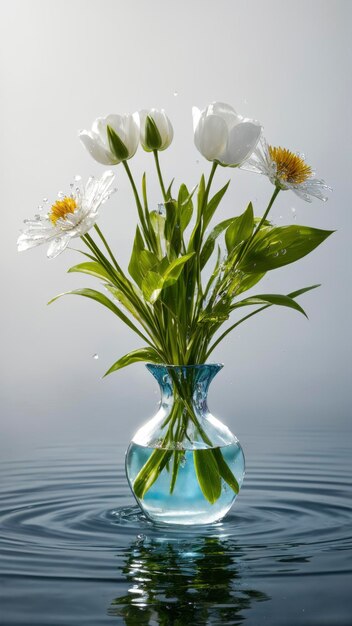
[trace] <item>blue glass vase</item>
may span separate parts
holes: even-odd
[[[244,455],[240,443],[230,430],[209,412],[207,401],[209,385],[223,365],[217,364],[175,366],[147,364],[148,369],[160,384],[161,400],[158,412],[133,437],[126,454],[126,473],[132,492],[145,515],[153,521],[168,524],[197,525],[213,523],[223,518],[232,506],[242,485],[245,469]]]

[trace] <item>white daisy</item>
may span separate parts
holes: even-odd
[[[308,202],[312,202],[312,196],[327,201],[326,191],[333,190],[326,184],[324,180],[315,178],[315,174],[311,167],[305,162],[303,155],[293,153],[285,148],[269,146],[263,136],[259,142],[251,157],[241,166],[241,168],[268,176],[269,180],[277,187],[283,190],[291,190],[301,198]]]
[[[72,192],[67,196],[60,192],[59,197],[46,214],[36,214],[33,219],[25,220],[26,228],[19,237],[17,243],[18,251],[23,251],[42,244],[50,243],[47,253],[48,258],[53,258],[63,252],[72,238],[82,236],[90,230],[97,220],[99,208],[110,196],[116,190],[111,187],[115,176],[112,171],[106,171],[100,179],[95,179],[92,175],[84,186],[79,176],[75,177],[75,183],[71,184]]]

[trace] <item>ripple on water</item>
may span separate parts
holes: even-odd
[[[192,584],[196,585],[194,593],[198,603],[203,601],[196,583],[201,572],[204,579],[208,567],[219,572],[227,568],[230,586],[241,577],[247,582],[258,577],[294,577],[298,575],[343,575],[351,572],[350,557],[352,546],[350,468],[349,453],[333,454],[328,440],[324,441],[319,455],[303,450],[299,455],[299,441],[293,452],[279,455],[259,453],[248,459],[248,472],[240,497],[231,512],[222,522],[201,528],[168,527],[150,523],[134,503],[124,475],[123,450],[110,446],[81,449],[72,448],[39,450],[36,458],[27,462],[5,461],[1,463],[2,483],[0,489],[0,577],[26,579],[33,584],[34,579],[97,581],[131,586],[129,595],[120,595],[108,609],[107,615],[128,618],[123,614],[136,588],[135,597],[144,598],[144,606],[156,601],[143,577],[154,587],[162,589],[170,595],[168,584],[171,575],[185,574],[192,604]],[[259,600],[269,599],[256,590],[251,589],[252,596]],[[239,605],[244,611],[250,598],[244,595]],[[181,602],[177,585],[174,580],[174,592],[177,602]],[[234,597],[229,596],[226,601],[230,607]],[[134,608],[141,609],[137,601],[131,603]],[[160,560],[166,565],[160,569]]]

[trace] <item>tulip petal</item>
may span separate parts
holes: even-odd
[[[219,155],[223,153],[226,148],[227,142],[227,127],[225,121],[219,117],[214,115],[209,115],[204,118],[202,117],[199,122],[195,131],[194,138],[195,144],[197,148],[205,158],[211,161],[219,158]]]
[[[116,157],[106,148],[104,146],[98,137],[97,138],[94,134],[87,131],[82,131],[79,135],[80,140],[94,159],[100,163],[106,165],[113,165],[119,163]]]
[[[202,113],[202,111],[197,107],[193,106],[192,109],[193,124],[193,128],[194,132],[195,132],[199,123]]]
[[[261,132],[261,126],[250,122],[243,122],[233,127],[229,134],[226,148],[223,153],[219,156],[219,161],[225,165],[239,165],[247,159],[253,152],[260,138]]]
[[[135,153],[138,147],[140,135],[139,120],[138,112],[134,114],[126,116],[124,121],[125,131],[125,144],[127,147],[129,154],[130,159]]]
[[[223,119],[226,123],[227,127],[229,131],[237,124],[244,120],[243,118],[237,113],[233,107],[227,104],[220,102],[215,102],[208,106],[210,114],[217,115]]]

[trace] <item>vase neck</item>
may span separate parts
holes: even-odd
[[[153,375],[159,384],[161,393],[161,404],[164,406],[171,406],[178,399],[182,398],[191,403],[196,413],[204,413],[207,409],[207,397],[210,384],[213,379],[223,366],[220,364],[211,364],[191,365],[183,366],[147,364],[147,368]]]

